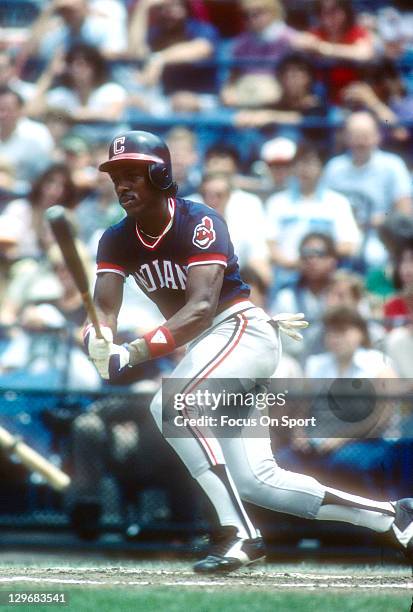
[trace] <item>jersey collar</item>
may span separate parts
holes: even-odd
[[[144,238],[141,232],[138,227],[137,223],[135,223],[135,230],[139,241],[147,248],[152,250],[156,248],[163,238],[168,232],[171,228],[173,224],[174,217],[175,211],[175,198],[168,198],[168,208],[170,216],[170,219],[161,234],[156,238],[154,242],[148,242],[148,238]]]

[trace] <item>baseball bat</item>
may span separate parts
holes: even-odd
[[[56,490],[61,491],[65,489],[69,486],[71,481],[68,475],[53,464],[24,442],[4,428],[0,426],[0,447],[6,450],[9,454],[13,454],[20,458],[21,462],[30,470],[41,474],[46,481]]]
[[[89,283],[85,269],[76,247],[72,226],[66,215],[64,207],[59,205],[55,205],[46,210],[45,217],[49,223],[57,243],[61,251],[66,265],[81,295],[83,303],[89,318],[95,330],[97,338],[103,339],[103,336],[94,303],[89,290]]]

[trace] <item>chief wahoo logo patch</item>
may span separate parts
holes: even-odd
[[[216,237],[216,233],[214,229],[212,219],[207,216],[204,216],[199,224],[195,227],[192,241],[194,245],[202,249],[206,249],[215,241]]]

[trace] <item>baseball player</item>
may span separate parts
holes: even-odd
[[[239,392],[249,390],[240,381],[248,381],[252,389],[254,381],[269,378],[275,371],[280,355],[279,329],[299,338],[298,330],[306,325],[300,315],[279,315],[277,326],[263,310],[249,301],[249,287],[242,281],[226,224],[220,215],[205,205],[179,198],[173,178],[169,151],[164,142],[154,134],[141,131],[128,131],[114,138],[109,148],[109,160],[100,165],[100,170],[109,173],[120,203],[127,215],[121,222],[107,229],[100,240],[97,258],[97,277],[94,297],[105,339],[98,339],[91,325],[86,328],[85,341],[90,355],[103,379],[114,380],[127,368],[143,361],[170,353],[177,347],[187,345],[186,353],[171,376],[182,393],[188,393],[207,380],[221,379],[234,380]],[[210,553],[193,567],[199,573],[227,572],[256,561],[265,555],[262,540],[244,508],[242,500],[273,510],[307,518],[342,521],[367,527],[378,532],[388,532],[406,553],[413,552],[413,498],[393,502],[379,502],[345,493],[322,485],[315,478],[282,470],[274,460],[268,435],[265,439],[239,436],[217,439],[210,430],[188,424],[186,436],[170,435],[166,437],[213,504],[221,528],[213,535]],[[127,345],[115,344],[117,317],[121,306],[124,280],[130,274],[140,289],[157,304],[166,322]],[[162,429],[162,394],[160,390],[152,400],[151,411],[158,427]]]

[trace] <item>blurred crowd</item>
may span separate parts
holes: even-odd
[[[56,202],[66,207],[76,229],[81,254],[93,284],[95,253],[103,230],[123,217],[108,176],[97,171],[98,164],[106,157],[108,142],[122,128],[149,128],[163,135],[170,149],[180,196],[201,201],[218,210],[226,218],[244,278],[251,284],[253,300],[271,313],[303,311],[312,324],[300,346],[287,341],[277,377],[413,376],[413,210],[412,205],[413,15],[408,2],[368,0],[89,0],[16,0],[1,7],[0,86],[0,371],[4,384],[97,389],[103,385],[80,346],[80,329],[86,316],[81,301],[44,221],[44,211]],[[120,341],[131,339],[161,322],[156,308],[128,282],[119,324]],[[173,367],[180,354],[140,368],[124,383],[151,389]]]

